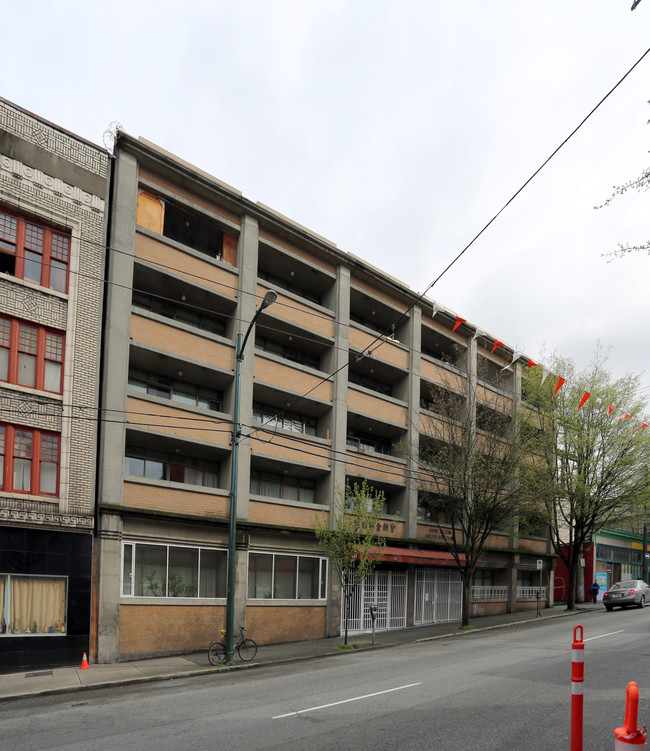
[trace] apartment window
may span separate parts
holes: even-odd
[[[219,463],[204,463],[188,458],[183,459],[176,457],[172,459],[166,456],[146,455],[138,455],[134,453],[125,455],[124,464],[124,471],[126,475],[156,480],[162,480],[214,488],[219,487]]]
[[[374,436],[357,431],[349,431],[346,440],[346,445],[355,450],[367,451],[390,455],[391,453],[391,444],[390,440]]]
[[[131,391],[166,399],[189,406],[198,407],[215,411],[221,411],[223,395],[221,391],[214,390],[183,382],[177,382],[170,379],[141,371],[132,371],[129,376],[128,385]]]
[[[286,346],[278,342],[261,337],[256,337],[255,342],[255,347],[259,350],[273,354],[301,365],[318,369],[320,362],[317,356],[301,350]]]
[[[70,255],[70,236],[0,210],[0,272],[8,273],[18,278],[30,280],[40,285],[63,293],[67,292],[69,259]]]
[[[227,564],[227,552],[223,550],[198,547],[148,544],[132,542],[124,542],[123,550],[122,595],[137,597],[179,597],[202,598],[224,598],[226,594]]]
[[[327,595],[327,559],[311,556],[258,553],[249,553],[248,595],[249,599],[325,599]]]
[[[317,421],[315,418],[283,410],[277,410],[276,408],[256,402],[253,405],[253,420],[273,429],[277,427],[292,431],[314,436],[316,435]]]
[[[316,304],[321,304],[321,297],[303,288],[262,269],[258,269],[258,277],[267,282],[274,288],[278,288],[286,290]]]
[[[16,384],[61,394],[64,351],[64,336],[41,326],[23,322],[17,319],[0,316],[0,381]]]
[[[30,428],[25,428],[12,425],[0,424],[0,489],[9,492],[56,496],[58,492],[60,457],[60,436]]]
[[[172,320],[176,321],[213,334],[221,335],[225,334],[225,326],[222,320],[183,305],[170,302],[144,292],[134,290],[132,296],[132,303],[134,307],[142,309]]]
[[[387,396],[392,396],[392,386],[377,380],[369,376],[362,375],[351,370],[348,371],[348,378],[349,382],[363,387]]]
[[[46,577],[0,574],[0,636],[24,636],[28,635],[49,636],[64,635],[66,631],[67,579],[63,577]]]
[[[250,494],[308,503],[315,503],[315,480],[291,477],[286,475],[267,472],[263,472],[252,470],[250,484]]]

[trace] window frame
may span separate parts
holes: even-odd
[[[14,257],[14,266],[13,273],[8,270],[4,272],[23,280],[31,282],[60,293],[68,294],[69,285],[72,239],[71,233],[55,229],[37,221],[31,220],[2,206],[0,210],[0,258],[5,262],[7,257]],[[39,280],[25,275],[31,264],[40,267]],[[65,272],[63,285],[54,281],[61,278],[61,272]],[[13,233],[6,228],[14,223]],[[34,242],[35,237],[41,238],[39,243]]]
[[[5,374],[0,372],[0,383],[7,383],[54,394],[62,394],[63,388],[66,340],[65,333],[53,328],[0,313],[0,322],[4,322],[0,334],[0,348],[6,350],[7,366],[7,378],[1,377]],[[34,383],[21,383],[21,361],[26,357],[34,357]],[[49,378],[47,374],[50,363],[55,363],[59,366],[58,391],[47,388]],[[54,339],[58,341],[53,349],[50,342]],[[8,322],[8,335],[4,334]],[[60,356],[56,360],[55,354]]]
[[[58,499],[60,487],[61,455],[61,435],[52,431],[46,431],[36,428],[2,422],[0,426],[0,491],[7,493],[17,493],[27,495],[45,496]],[[16,488],[16,459],[20,462],[29,462],[29,489]],[[56,466],[54,480],[55,488],[54,492],[46,492],[42,490],[42,465],[45,463]],[[43,458],[43,437],[56,440],[56,459]],[[21,453],[20,446],[16,444],[16,433],[31,433],[31,441],[28,452],[26,449]],[[53,456],[50,450],[48,457]]]
[[[123,470],[125,477],[134,477],[161,482],[171,482],[205,488],[220,489],[221,466],[220,462],[209,463],[190,457],[173,456],[140,450],[127,448],[124,455]],[[183,476],[188,469],[196,475],[201,472],[207,480],[210,475],[214,476],[214,484],[204,484],[198,485],[185,480],[172,479],[172,474],[178,472],[178,468],[183,468]],[[162,464],[164,477],[153,477],[147,475],[147,465]],[[127,471],[127,461],[140,461],[143,465],[143,474],[137,474]]]
[[[300,554],[280,552],[268,552],[251,550],[248,555],[247,570],[247,600],[284,600],[327,601],[329,566],[327,557],[310,554]],[[258,558],[271,557],[271,580],[267,595],[251,595],[251,559],[252,555]],[[295,574],[293,586],[293,597],[276,597],[276,559],[285,560],[289,558],[295,558],[294,570]],[[300,597],[300,559],[318,559],[317,583],[318,597]]]
[[[69,577],[65,575],[51,575],[15,573],[4,572],[0,571],[0,580],[4,579],[3,586],[3,596],[0,600],[0,624],[4,624],[4,628],[0,628],[0,638],[51,637],[67,636],[69,593]],[[12,627],[15,623],[11,623],[11,577],[23,579],[54,581],[62,581],[64,585],[64,609],[62,627],[58,625],[52,627],[53,630],[30,632],[24,631],[14,632]]]
[[[120,597],[132,599],[144,598],[154,600],[170,600],[185,599],[209,601],[226,599],[227,589],[228,549],[224,548],[211,547],[200,545],[186,545],[167,543],[157,543],[134,540],[123,540],[121,548],[120,586]],[[134,594],[135,584],[134,584],[137,561],[137,546],[152,548],[165,548],[165,594]],[[169,593],[170,581],[170,561],[172,550],[196,551],[197,556],[196,585],[196,594],[183,594],[175,595]],[[223,562],[220,570],[222,594],[206,596],[201,594],[202,586],[202,555],[212,553],[223,554]],[[127,548],[130,548],[130,579],[129,583],[131,592],[126,592],[125,587],[127,568]]]

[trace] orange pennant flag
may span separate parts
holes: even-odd
[[[466,319],[463,318],[457,315],[455,324],[452,330],[453,333],[461,324],[466,323]]]
[[[505,346],[504,342],[499,341],[501,340],[495,339],[493,349],[492,347],[491,353],[494,353],[497,348],[500,347]]]
[[[555,396],[565,383],[565,379],[561,377],[558,377],[558,380],[555,389],[553,393],[553,397]]]
[[[608,405],[608,416],[612,414],[613,409],[612,405]]]
[[[534,366],[536,366],[539,364],[537,363],[531,359],[528,360],[527,369],[529,369]]]
[[[618,416],[617,419],[622,419],[631,418],[631,415],[629,414],[622,414]]]
[[[589,392],[585,391],[583,396],[579,404],[578,409],[579,410],[582,408],[591,395]]]
[[[635,433],[639,430],[648,427],[648,424],[643,423],[641,427],[636,429],[635,429],[634,433]]]

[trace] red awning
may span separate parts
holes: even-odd
[[[413,550],[405,548],[387,547],[383,551],[380,561],[388,563],[393,562],[407,563],[434,566],[456,566],[456,562],[451,553],[441,551],[421,550]],[[461,560],[464,560],[464,555],[461,555]]]

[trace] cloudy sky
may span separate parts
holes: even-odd
[[[141,135],[297,221],[408,284],[414,291],[423,292],[649,48],[650,0],[629,11],[633,0],[446,0],[236,0],[74,2],[37,0],[4,5],[0,89],[2,96],[102,146],[109,123],[117,120],[132,135]],[[428,294],[441,304],[532,358],[553,350],[586,366],[597,340],[610,349],[609,366],[617,373],[648,371],[642,380],[650,396],[650,348],[648,343],[650,256],[637,255],[609,263],[602,257],[620,243],[650,240],[649,194],[630,194],[597,211],[614,186],[638,175],[650,162],[650,53]]]

